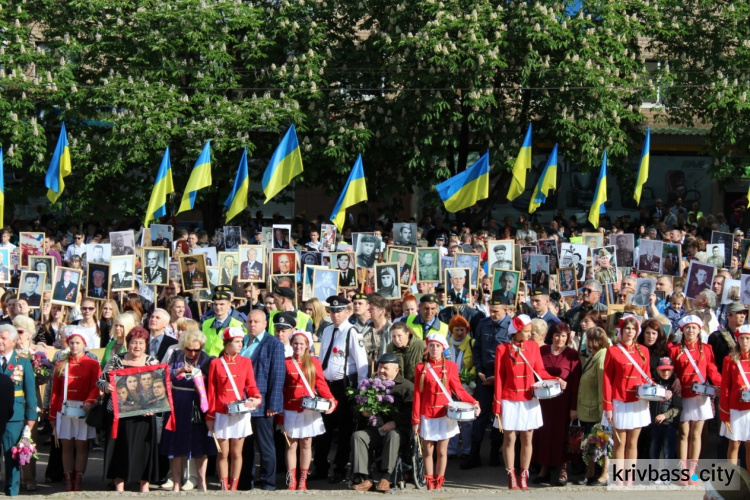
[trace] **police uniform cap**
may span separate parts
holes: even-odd
[[[420,298],[420,302],[421,304],[428,303],[437,303],[439,302],[437,296],[434,294],[425,294]]]
[[[331,296],[326,300],[326,304],[332,312],[336,312],[341,311],[347,308],[350,303],[350,301],[344,297],[338,296]]]
[[[354,300],[367,300],[369,299],[368,295],[363,293],[358,292],[354,294],[353,299]]]
[[[531,296],[548,295],[550,294],[550,292],[547,288],[543,287],[538,287],[533,289],[530,293]]]
[[[296,318],[294,314],[287,312],[282,312],[275,315],[273,321],[275,329],[291,329],[296,327]]]
[[[232,286],[226,285],[219,285],[214,288],[215,292],[224,292],[229,294],[233,294],[234,290]]]
[[[232,296],[228,293],[224,291],[220,291],[216,290],[212,297],[212,300],[231,300]]]
[[[295,293],[293,289],[288,287],[284,287],[276,286],[273,290],[274,295],[279,295],[283,297],[288,299],[293,300],[295,296]]]
[[[186,264],[195,264],[197,263],[197,259],[194,257],[188,257],[184,259]]]
[[[597,256],[598,258],[609,257],[612,255],[606,248],[602,248],[598,251]]]
[[[359,237],[358,243],[378,243],[378,239],[375,235],[366,234]]]
[[[495,290],[492,294],[491,298],[489,302],[490,305],[512,305],[512,304],[509,298],[503,296],[501,290]]]

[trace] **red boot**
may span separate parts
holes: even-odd
[[[694,486],[698,484],[698,482],[693,480],[692,478],[695,473],[697,469],[698,464],[698,460],[690,460],[689,462],[688,460],[689,466],[689,472],[690,478],[687,485]]]
[[[296,474],[297,470],[298,469],[294,468],[292,469],[287,471],[286,480],[288,486],[287,490],[296,490],[297,488],[297,483]]]
[[[527,469],[523,469],[521,470],[520,483],[520,489],[523,490],[527,490],[528,488],[529,470]]]
[[[223,491],[229,491],[229,478],[225,477],[224,478],[220,478],[220,489]]]
[[[518,488],[518,484],[516,476],[515,471],[514,469],[506,469],[508,480],[508,486],[510,490],[517,490]]]
[[[430,490],[434,490],[436,484],[433,475],[425,475],[425,480],[427,485],[427,489]]]
[[[297,490],[307,490],[307,478],[309,469],[301,469],[300,472],[299,482],[298,485]]]
[[[239,478],[230,478],[229,486],[229,490],[232,491],[237,491],[238,487]]]
[[[73,481],[74,476],[74,472],[64,472],[65,491],[69,492],[76,491],[72,488],[74,488]]]
[[[75,471],[74,473],[73,484],[73,491],[82,491],[82,481],[84,473],[80,471]]]
[[[680,472],[680,474],[687,469],[686,462],[685,460],[679,460],[678,465],[678,469]],[[689,479],[681,479],[678,483],[682,486],[687,486],[689,483]]]
[[[443,476],[437,476],[436,480],[435,481],[435,489],[438,490],[442,490],[445,480],[445,477]]]

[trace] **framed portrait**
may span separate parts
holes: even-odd
[[[297,253],[294,251],[279,251],[273,250],[270,255],[271,269],[271,274],[276,275],[280,275],[293,274],[297,272]]]
[[[403,287],[408,287],[414,279],[414,263],[416,258],[416,254],[410,251],[406,251],[399,249],[390,249],[388,261],[392,263],[396,263],[398,267],[399,284]]]
[[[157,224],[151,224],[149,228],[150,230],[150,241],[144,242],[143,247],[155,247],[164,248],[171,250],[173,239],[173,229],[171,225]]]
[[[373,269],[375,264],[379,261],[382,245],[382,239],[372,233],[353,233],[353,245],[356,257],[356,265],[358,269]],[[354,236],[357,236],[355,240]]]
[[[459,268],[466,268],[470,269],[471,280],[469,284],[472,290],[478,287],[477,279],[478,281],[478,271],[480,264],[481,257],[480,254],[470,253],[464,253],[458,252],[455,256],[455,262],[454,267]]]
[[[265,282],[267,273],[265,259],[266,253],[264,245],[239,245],[239,271],[238,282]]]
[[[271,242],[272,244],[271,249],[281,249],[283,250],[291,248],[290,242],[291,230],[291,225],[287,224],[274,224],[272,227],[273,234]]]
[[[492,275],[496,269],[514,269],[514,245],[513,241],[507,240],[495,240],[487,242],[488,271],[488,275]]]
[[[733,245],[734,237],[732,233],[726,233],[718,231],[712,231],[710,244],[720,244],[724,245],[724,258],[725,266],[728,267],[730,266],[732,253],[733,249]],[[711,257],[711,253],[707,252],[709,257]],[[720,269],[719,265],[716,267]]]
[[[194,255],[179,256],[180,274],[182,278],[182,286],[184,291],[196,291],[208,289],[209,287],[206,271],[207,266],[204,254],[192,254]]]
[[[218,267],[211,267],[206,267],[206,272],[208,280],[208,288],[198,292],[199,300],[204,301],[211,301],[214,292],[216,287],[220,284],[220,277],[221,269]]]
[[[661,273],[662,265],[663,243],[662,241],[654,240],[641,239],[639,243],[639,256],[637,264],[637,269],[641,271],[657,273]]]
[[[618,267],[634,267],[634,234],[628,233],[622,233],[620,234],[611,234],[609,244],[615,247],[615,258]]]
[[[142,249],[143,255],[141,268],[142,274],[142,284],[147,285],[168,286],[169,280],[169,249],[161,247],[146,247]]]
[[[133,230],[110,232],[109,236],[111,247],[111,256],[135,255],[135,236]]]
[[[87,277],[86,282],[87,286],[86,293],[86,297],[99,300],[107,299],[109,295],[109,264],[95,263],[87,263],[86,275]]]
[[[267,253],[272,250],[273,242],[273,234],[274,236],[273,228],[269,227],[262,227],[261,230],[261,238],[262,244],[265,248]]]
[[[89,262],[103,264],[109,264],[111,256],[111,244],[107,243],[90,243],[86,245],[86,262]]]
[[[339,275],[339,286],[343,288],[357,287],[356,260],[353,252],[331,252],[330,268],[338,271]]]
[[[417,223],[398,222],[393,224],[393,237],[394,245],[399,246],[404,246],[412,248],[417,246]]]
[[[615,258],[615,248],[612,246],[607,246],[605,247],[597,248],[592,251],[592,261],[594,265],[594,278],[603,284],[608,283],[614,283],[618,281]]]
[[[109,283],[111,292],[120,291],[129,291],[135,288],[134,272],[135,266],[135,255],[120,255],[118,256],[112,256],[110,263],[110,269]]]
[[[417,261],[417,276],[416,283],[434,283],[440,281],[441,257],[440,250],[437,248],[418,248],[416,249]]]
[[[549,265],[548,271],[551,276],[556,274],[556,272],[559,266],[559,255],[558,253],[557,240],[553,239],[538,240],[539,250],[540,254],[548,257]]]
[[[538,248],[535,246],[520,246],[520,253],[521,259],[520,261],[523,281],[531,281],[531,256],[538,253]]]
[[[300,260],[300,266],[303,271],[305,267],[309,265],[314,266],[322,266],[322,253],[317,251],[302,251],[299,256]]]
[[[734,302],[740,302],[741,293],[741,280],[729,279],[725,279],[724,286],[721,299],[721,304],[730,304]]]
[[[557,274],[552,272],[549,276],[549,288],[550,292],[559,292],[559,287]]]
[[[682,260],[681,251],[681,247],[679,244],[671,243],[663,243],[662,248],[662,274],[670,276],[681,276],[682,272],[681,265]]]
[[[109,383],[115,387],[116,399],[113,394],[114,425],[116,428],[118,419],[143,415],[149,413],[171,412],[173,407],[170,380],[168,374],[168,366],[164,364],[139,367],[130,367],[109,371]]]
[[[685,291],[686,298],[694,299],[704,290],[711,290],[713,279],[716,273],[716,268],[712,265],[694,260],[689,265]]]
[[[531,289],[545,288],[549,287],[550,270],[549,261],[549,256],[545,255],[538,254],[530,256]]]
[[[603,234],[598,232],[593,233],[591,232],[582,232],[582,243],[586,246],[591,250],[604,246]]]
[[[710,244],[706,245],[706,256],[707,254],[706,262],[713,265],[718,269],[729,267],[729,261],[725,261],[725,251],[724,244],[722,243],[720,244]]]
[[[446,290],[446,300],[448,304],[462,304],[466,303],[470,300],[471,292],[471,272],[470,268],[461,268],[455,267],[443,270],[444,276],[443,282]]]
[[[440,262],[440,266],[441,270],[443,270],[449,268],[455,267],[455,256],[441,255]]]
[[[170,261],[169,264],[169,274],[173,279],[177,279],[180,283],[182,283],[182,279],[180,270],[180,266],[179,261]]]
[[[27,267],[28,263],[28,256],[44,256],[44,233],[40,232],[19,232],[19,243],[21,259],[21,267]]]
[[[54,271],[52,302],[50,303],[68,306],[74,306],[77,301],[82,279],[83,271],[79,269],[75,269],[57,266]]]
[[[650,298],[656,289],[656,279],[648,278],[637,278],[635,288],[635,293],[631,292],[628,296],[628,300],[627,303],[632,305],[644,307],[648,306],[650,302]]]
[[[276,287],[283,287],[292,288],[295,292],[294,305],[298,308],[298,302],[297,283],[295,274],[291,274],[287,275],[277,275],[269,276],[268,289],[272,290]]]
[[[558,282],[558,286],[561,296],[574,296],[578,294],[578,283],[575,267],[565,267],[563,268],[559,268],[557,272]]]
[[[320,266],[309,266],[312,271],[312,297],[316,298],[325,303],[328,298],[335,295],[338,295],[338,272],[334,269],[330,269]]]
[[[199,254],[203,254],[205,256],[206,266],[209,267],[218,267],[218,255],[216,247],[196,247],[193,251],[193,255]]]
[[[227,251],[234,251],[238,250],[239,245],[242,244],[241,229],[239,226],[223,226],[223,237],[224,249]]]
[[[10,283],[11,279],[11,270],[12,268],[10,264],[10,248],[0,248],[0,283]]]
[[[493,275],[491,300],[495,301],[499,301],[506,305],[516,307],[517,301],[517,293],[521,275],[520,271],[510,270],[496,269]]]
[[[10,252],[10,271],[11,277],[16,277],[17,275],[20,279],[21,265],[21,255],[19,254],[18,248],[14,251]]]
[[[321,244],[320,248],[321,252],[336,252],[337,232],[337,227],[333,224],[322,224],[320,238]]]
[[[224,285],[230,285],[233,283],[234,279],[238,277],[239,265],[239,253],[235,251],[218,252],[218,261],[220,269],[219,284]]]
[[[398,264],[396,263],[377,263],[374,268],[375,276],[374,291],[388,299],[393,299],[400,298],[401,294],[401,289],[399,281]]]
[[[52,291],[52,281],[54,270],[56,266],[56,261],[54,257],[44,256],[42,257],[29,257],[29,264],[28,268],[30,271],[43,272],[47,275],[45,277],[44,290],[47,291]]]
[[[561,243],[560,252],[560,267],[573,267],[576,271],[576,276],[577,282],[581,283],[585,281],[587,256],[590,250],[586,245],[573,244],[565,242],[566,243]]]
[[[303,270],[301,274],[302,278],[302,300],[306,301],[313,298],[313,281],[314,269],[322,266],[306,266]],[[336,274],[337,279],[338,277],[338,271],[333,270]],[[326,267],[327,270],[331,268]]]
[[[44,290],[44,284],[46,280],[46,273],[34,271],[22,271],[20,277],[18,299],[25,300],[28,304],[30,309],[37,309],[42,306]]]
[[[750,274],[746,275],[741,275],[741,292],[740,302],[746,305],[750,305]]]

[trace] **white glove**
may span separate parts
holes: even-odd
[[[23,438],[31,439],[31,430],[27,425],[23,427],[22,438]]]

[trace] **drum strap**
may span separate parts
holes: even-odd
[[[520,348],[517,348],[517,354],[522,358],[524,362],[532,371],[536,378],[538,382],[542,382],[543,380],[533,368],[532,366],[522,352]]]
[[[687,356],[688,359],[699,378],[701,382],[701,384],[705,384],[707,382],[698,367],[694,359],[690,353],[690,351],[683,346],[683,351]]]
[[[432,367],[428,359],[425,363],[428,369],[442,391],[449,401],[449,405],[453,404],[454,401],[442,382]]]
[[[736,362],[739,372],[743,380],[746,389],[750,389],[750,384],[748,381],[748,379],[740,360],[738,359],[737,358]]]
[[[292,361],[297,371],[300,376],[302,381],[310,396],[310,397],[315,398],[315,395],[310,386],[297,361],[292,357]]]
[[[237,399],[237,401],[241,401],[242,399],[239,392],[237,387],[233,379],[233,376],[229,369],[224,357],[222,354],[221,358],[221,362],[231,384],[233,390]]]
[[[68,361],[65,366],[64,375],[64,386],[63,403],[67,403],[68,393],[69,371],[70,358],[69,357]]]
[[[618,344],[618,346],[622,351],[631,363],[635,366],[637,370],[640,374],[646,381],[646,382],[650,384],[654,384],[651,378],[644,371],[639,364],[638,365],[628,351],[624,348],[622,344]]]

